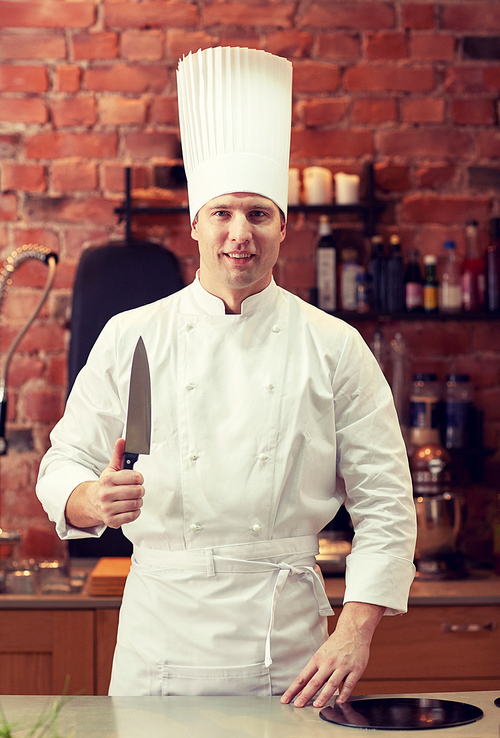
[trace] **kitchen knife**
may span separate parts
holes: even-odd
[[[126,443],[123,464],[123,468],[133,469],[139,454],[150,454],[151,426],[151,385],[148,358],[142,337],[138,338],[132,361],[130,380],[125,439]]]

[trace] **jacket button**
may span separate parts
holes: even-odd
[[[261,530],[261,526],[258,524],[253,524],[255,525],[251,526],[251,530],[254,532],[259,532]]]
[[[267,460],[268,456],[264,453],[261,453],[259,456],[259,460],[262,461],[263,461]]]
[[[276,333],[279,333],[281,330],[280,326],[276,324],[272,327],[272,331]]]
[[[194,461],[198,459],[198,455],[194,453],[189,455],[189,459],[190,461]]]
[[[275,385],[271,382],[270,382],[266,385],[266,389],[270,391],[272,391],[275,387]]]
[[[186,324],[186,331],[190,331],[193,330],[194,326],[194,324],[193,323],[190,323]]]
[[[193,532],[197,531],[201,529],[201,526],[197,525],[193,523],[194,524],[191,524],[189,529]]]
[[[188,390],[189,391],[194,389],[195,387],[195,385],[191,383],[188,383],[186,386],[186,390]]]

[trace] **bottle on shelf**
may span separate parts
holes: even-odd
[[[409,441],[408,440],[407,400],[407,391],[405,371],[405,361],[406,347],[401,333],[397,331],[391,342],[392,376],[391,387],[395,406],[405,442]]]
[[[439,308],[442,312],[450,314],[461,312],[462,302],[462,295],[460,271],[460,266],[457,258],[456,249],[456,245],[454,241],[450,240],[444,242],[444,248],[445,254],[440,283],[440,293]]]
[[[490,240],[486,252],[486,296],[485,303],[487,311],[491,313],[495,313],[500,311],[500,218],[492,218],[490,226]]]
[[[462,301],[463,309],[467,312],[476,312],[484,309],[485,295],[485,259],[481,256],[478,239],[478,225],[477,221],[473,220],[466,223],[466,248],[465,257],[462,263],[461,271],[462,289]]]
[[[423,279],[419,259],[420,255],[418,249],[414,249],[409,252],[405,275],[405,306],[407,312],[418,312],[423,310]]]
[[[374,235],[371,240],[371,251],[368,262],[367,271],[372,277],[373,303],[374,309],[379,312],[383,312],[387,310],[387,259],[384,253],[384,246],[382,236]]]
[[[428,443],[433,444],[440,444],[439,415],[440,389],[437,379],[437,375],[433,373],[418,372],[413,375],[413,383],[410,396],[410,442],[416,448]]]
[[[469,431],[471,424],[471,416],[473,405],[473,391],[469,374],[451,373],[447,375],[445,395],[445,447],[450,450],[464,449],[468,447],[469,443]]]
[[[371,274],[364,272],[358,273],[356,278],[357,286],[357,312],[361,314],[369,313],[373,307],[372,278]]]
[[[337,250],[335,242],[332,236],[332,230],[327,215],[320,215],[319,230],[319,238],[316,253],[317,281],[317,299],[318,307],[324,310],[331,311],[335,311],[337,307]]]
[[[385,356],[383,339],[383,335],[381,330],[375,330],[373,337],[373,341],[371,345],[371,349],[378,364],[382,371],[385,372]]]
[[[358,251],[354,248],[346,248],[341,250],[341,261],[339,267],[339,306],[341,310],[348,311],[357,311],[357,276],[364,271],[358,260]]]
[[[401,242],[399,236],[395,234],[390,236],[390,254],[387,263],[387,310],[392,313],[399,313],[403,311],[405,306],[405,297],[404,299],[405,287],[403,261],[401,249]]]
[[[438,312],[438,290],[437,267],[437,258],[433,255],[425,255],[424,259],[425,275],[423,289],[423,306],[425,312]]]

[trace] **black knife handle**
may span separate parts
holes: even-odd
[[[124,454],[123,465],[122,469],[133,469],[134,465],[137,461],[138,460],[139,454],[129,452],[125,452]]]

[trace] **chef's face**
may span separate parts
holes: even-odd
[[[247,297],[261,291],[270,283],[273,267],[277,260],[280,245],[286,235],[286,225],[280,210],[270,199],[251,193],[231,193],[214,198],[201,208],[192,226],[192,236],[198,243],[200,254],[200,281],[204,289],[224,300],[228,312],[240,312],[241,302]]]

